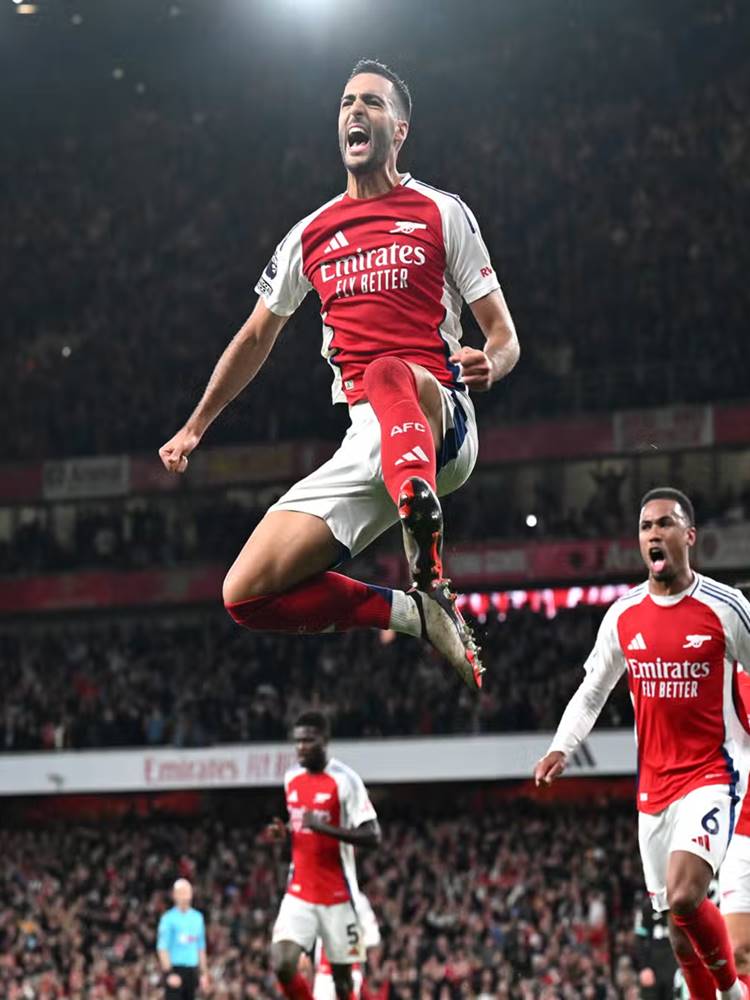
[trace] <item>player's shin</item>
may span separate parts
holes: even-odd
[[[720,991],[723,1000],[740,1000],[747,995],[743,986],[739,983],[732,950],[724,920],[716,906],[706,898],[694,909],[677,913],[673,907],[671,918],[675,927],[684,933],[690,941],[694,950],[711,976],[716,990]]]
[[[370,363],[365,373],[363,383],[368,400],[378,420],[381,430],[381,462],[385,487],[397,505],[402,485],[410,476],[418,476],[428,484],[432,491],[436,491],[436,454],[432,430],[421,407],[414,373],[406,362],[397,357],[381,357]]]

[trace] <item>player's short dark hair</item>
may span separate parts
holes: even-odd
[[[678,502],[686,515],[691,526],[695,526],[695,516],[693,504],[684,492],[672,487],[657,487],[648,491],[642,498],[640,507],[641,511],[645,505],[652,500],[659,499],[670,499]]]
[[[362,58],[354,65],[349,75],[348,80],[361,73],[370,73],[382,76],[392,83],[397,96],[400,111],[406,121],[410,121],[412,109],[412,101],[408,85],[389,67],[376,59]]]
[[[330,726],[327,718],[321,712],[309,710],[301,713],[294,722],[294,728],[303,727],[315,729],[327,740],[330,736]]]

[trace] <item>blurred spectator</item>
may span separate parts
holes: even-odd
[[[632,809],[609,803],[540,809],[517,799],[493,810],[432,818],[421,807],[402,818],[385,818],[383,848],[359,859],[362,883],[379,919],[384,940],[370,967],[369,984],[395,1000],[525,999],[534,1000],[634,997],[636,942],[632,929],[642,876],[632,861],[636,848]],[[258,846],[259,819],[244,827],[210,819],[189,823],[122,822],[117,829],[98,826],[0,832],[0,993],[9,1000],[39,998],[152,1000],[161,995],[152,932],[159,915],[168,905],[168,888],[175,877],[188,871],[207,921],[208,949],[215,999],[277,996],[268,960],[269,935],[284,882],[284,861],[279,849]]]
[[[479,699],[461,687],[449,667],[418,641],[400,637],[385,645],[380,633],[367,632],[308,638],[275,634],[255,635],[239,629],[218,613],[203,610],[178,618],[168,616],[100,621],[69,628],[0,632],[0,651],[4,665],[4,704],[0,720],[0,750],[15,750],[157,745],[202,746],[218,742],[282,740],[303,704],[325,710],[340,738],[375,738],[383,736],[485,733],[554,728],[568,699],[580,681],[582,664],[593,642],[602,609],[567,610],[551,620],[529,611],[513,611],[505,622],[489,621],[479,629],[489,672]],[[605,707],[601,724],[628,725],[632,715],[624,685]]]
[[[455,46],[447,35],[428,63],[417,38],[401,33],[403,71],[414,65],[415,119],[402,167],[464,197],[478,214],[520,330],[524,357],[508,382],[478,400],[480,423],[507,417],[746,396],[744,331],[750,303],[750,249],[745,231],[750,71],[740,39],[748,37],[746,4],[693,1],[647,8],[620,3],[611,18],[549,6],[541,17],[515,17],[510,30],[501,8],[488,7],[473,24],[460,20],[472,43]],[[321,61],[315,46],[299,49],[268,73],[260,60],[250,87],[240,87],[207,47],[205,30],[183,36],[181,63],[170,63],[159,24],[139,38],[139,72],[171,74],[168,87],[138,90],[99,87],[100,46],[82,45],[69,81],[28,90],[24,68],[23,105],[34,134],[20,117],[0,137],[0,182],[5,191],[0,273],[4,294],[2,338],[9,361],[0,368],[0,389],[11,432],[2,436],[0,460],[156,449],[185,419],[218,354],[254,301],[253,282],[287,228],[342,187],[331,118],[340,87],[336,59]],[[210,434],[211,442],[309,436],[312,413],[317,436],[337,437],[344,416],[325,406],[330,374],[319,358],[316,310],[310,303],[286,330],[266,370]],[[118,542],[106,528],[97,542],[104,559]],[[283,123],[278,117],[280,64],[286,82]],[[83,105],[73,80],[80,78],[93,97]],[[38,74],[58,74],[57,68],[41,59]],[[250,65],[261,35],[241,55]],[[52,18],[38,31],[56,31]]]

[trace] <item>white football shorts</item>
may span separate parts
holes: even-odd
[[[352,964],[362,961],[364,957],[363,935],[357,912],[350,901],[332,905],[315,904],[286,893],[283,898],[273,930],[272,942],[293,941],[306,951],[312,953],[316,940],[320,938],[331,964]]]
[[[741,802],[741,796],[736,789],[725,784],[704,786],[693,790],[657,814],[639,813],[638,836],[646,886],[654,909],[659,912],[668,910],[666,883],[668,857],[674,851],[686,851],[704,859],[716,874],[724,862]]]
[[[340,446],[331,458],[316,470],[290,488],[270,509],[304,512],[320,517],[327,523],[333,535],[346,551],[342,553],[342,561],[363,551],[375,539],[398,520],[396,506],[386,490],[382,477],[380,425],[369,403],[363,402],[350,407],[350,425]],[[470,476],[477,459],[478,439],[474,406],[467,392],[460,392],[440,384],[442,400],[443,440],[437,456],[438,473],[437,484],[439,496],[446,495],[458,489]]]
[[[719,872],[719,903],[722,913],[750,913],[750,836],[734,833]]]

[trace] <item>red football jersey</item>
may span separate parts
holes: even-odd
[[[750,676],[741,669],[737,675],[737,693],[739,697],[739,705],[738,710],[743,712],[750,726]],[[750,796],[746,795],[735,829],[736,833],[746,836],[750,836]]]
[[[593,650],[585,666],[586,677],[567,708],[550,749],[569,753],[585,737],[620,675],[626,670],[634,709],[638,754],[638,808],[645,813],[657,813],[695,788],[713,784],[727,784],[734,789],[749,746],[747,712],[738,709],[737,663],[750,664],[750,605],[739,591],[697,574],[691,586],[681,594],[665,597],[651,594],[645,582],[614,603],[605,616]]]
[[[377,817],[361,778],[349,767],[331,758],[322,772],[312,772],[300,767],[290,769],[285,776],[285,793],[291,828],[292,856],[287,892],[310,903],[332,905],[358,898],[358,888],[353,847],[331,837],[302,828],[302,819],[305,812],[312,811],[323,821],[335,826],[354,828]]]
[[[322,354],[333,370],[332,402],[356,403],[363,398],[362,377],[369,362],[380,356],[394,355],[422,365],[442,383],[463,389],[460,370],[447,359],[459,346],[462,335],[460,317],[463,300],[470,304],[500,287],[473,214],[456,195],[442,192],[407,175],[388,193],[368,199],[354,199],[342,193],[294,226],[277,248],[255,288],[270,310],[281,317],[291,315],[313,287],[320,297],[323,326]]]

